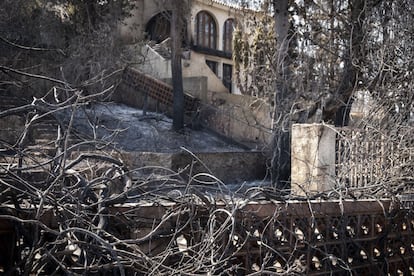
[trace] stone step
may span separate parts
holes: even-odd
[[[46,144],[39,144],[27,146],[26,151],[27,154],[30,154],[36,157],[45,158],[50,158],[50,157],[55,155],[56,151],[55,145],[52,143],[48,143],[50,144],[44,143]]]
[[[171,58],[171,54],[170,49],[166,48],[164,45],[157,44],[155,45],[151,48],[161,56],[166,59],[170,59]]]
[[[34,136],[35,141],[44,140],[52,141],[56,140],[57,136],[56,130],[52,132],[47,132],[35,133]]]
[[[35,137],[33,144],[34,145],[47,145],[52,144],[50,145],[55,145],[56,140],[56,136],[49,135],[51,136],[46,135],[42,135],[42,136]],[[72,145],[81,142],[82,140],[76,137],[74,137],[70,136],[68,140],[69,145]]]
[[[33,145],[30,146],[42,146],[47,145],[51,144],[49,145],[54,145],[55,143],[55,139],[36,138],[35,139]]]

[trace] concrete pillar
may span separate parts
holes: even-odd
[[[297,195],[301,196],[310,195],[329,190],[335,187],[335,149],[336,133],[333,126],[322,124],[293,124],[292,129],[291,158],[291,191],[292,195]]]

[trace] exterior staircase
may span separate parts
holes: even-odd
[[[122,81],[117,92],[113,98],[114,101],[120,103],[145,110],[164,113],[171,116],[173,113],[173,86],[144,73],[137,69],[128,67],[124,71],[122,78]],[[197,98],[187,93],[184,93],[184,118],[186,125],[195,129],[200,128],[199,114],[200,104],[200,100]]]
[[[128,168],[134,169],[149,166],[164,167],[178,172],[194,163],[194,157],[198,160],[199,165],[194,165],[190,174],[197,172],[203,173],[207,170],[202,164],[207,164],[211,173],[226,183],[238,184],[244,181],[253,181],[264,178],[265,173],[265,159],[262,153],[239,147],[235,150],[226,148],[219,150],[214,149],[209,151],[203,148],[195,149],[193,153],[173,152],[152,152],[128,150],[122,150],[119,154],[115,153],[115,158],[120,157]],[[58,136],[59,121],[51,114],[42,118],[33,123],[26,142],[20,149],[10,146],[16,143],[0,141],[0,169],[10,165],[15,166],[25,166],[32,167],[43,162],[52,160],[59,155],[62,138]],[[152,101],[158,109],[152,109],[152,111],[167,112],[171,109],[173,101],[173,91],[171,86],[133,69],[126,69],[124,73],[121,88],[126,90],[117,92],[119,97],[118,102],[142,109],[145,93],[148,101]],[[187,123],[193,124],[198,122],[199,100],[189,95],[185,95],[185,110]],[[8,95],[0,93],[4,100],[0,104],[0,112],[15,107],[31,103],[32,99],[19,98],[12,95]],[[96,152],[95,146],[86,143],[83,147],[78,145],[65,156],[67,164],[83,154],[92,154]],[[24,129],[26,118],[34,116],[26,112],[14,119],[20,123],[5,125],[8,130],[14,129],[18,134]],[[83,140],[77,137],[76,128],[70,130],[69,146]],[[0,117],[0,124],[8,119]],[[113,150],[112,145],[104,149]],[[23,164],[21,164],[21,156],[24,156]],[[47,167],[43,167],[43,171],[48,171]],[[200,131],[197,127],[193,131]],[[150,105],[147,111],[151,111]],[[85,169],[89,164],[85,164]]]
[[[20,145],[25,152],[37,153],[40,155],[54,155],[58,140],[58,134],[59,124],[57,119],[51,114],[50,114],[32,122],[27,133],[23,143]],[[8,116],[0,117],[0,155],[7,153],[12,153],[6,148],[9,147],[16,146],[20,138],[24,131],[26,122],[32,118],[33,119],[34,111],[22,111]],[[19,97],[2,92],[0,92],[0,112],[27,105],[29,105],[33,100],[29,97]],[[73,144],[81,141],[73,133],[69,138],[69,144]]]
[[[169,48],[167,48],[160,44],[156,44],[152,47],[151,47],[152,49],[165,59],[171,59],[171,52]]]
[[[156,44],[148,44],[149,47],[155,52],[163,58],[167,60],[171,59],[171,54],[172,56],[171,49],[171,38],[167,38],[167,39],[160,43]]]

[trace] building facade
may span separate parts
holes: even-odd
[[[183,59],[183,78],[188,79],[206,78],[207,91],[240,94],[235,84],[235,76],[232,52],[233,31],[238,27],[245,28],[244,20],[247,11],[237,6],[214,0],[191,0],[186,13],[186,32],[183,41],[184,48]],[[139,66],[141,70],[160,79],[171,79],[170,45],[170,31],[171,1],[138,0],[131,17],[127,19],[121,29],[121,34],[124,40],[131,43],[142,41],[147,41],[141,50],[145,61]]]

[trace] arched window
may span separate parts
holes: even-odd
[[[146,27],[146,31],[147,37],[148,39],[157,42],[155,43],[159,43],[161,42],[170,36],[171,26],[170,22],[171,12],[165,12],[163,13],[159,13],[151,18],[149,22],[147,23]]]
[[[231,53],[232,51],[232,47],[233,33],[235,26],[235,20],[233,19],[227,19],[224,24],[223,41],[223,51]]]
[[[217,44],[216,40],[217,36],[217,31],[216,24],[213,18],[208,12],[202,11],[197,14],[196,19],[196,45],[208,48],[215,49],[217,48]]]

